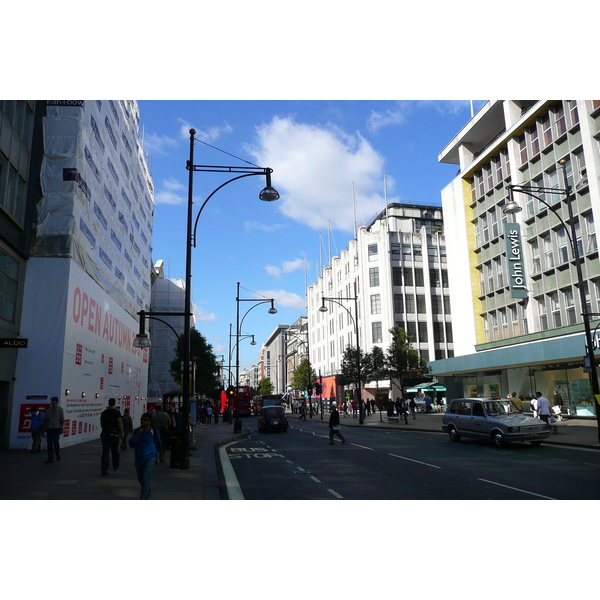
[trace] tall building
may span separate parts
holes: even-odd
[[[28,350],[25,348],[18,349],[16,338],[22,337],[21,324],[23,293],[27,261],[29,257],[35,204],[41,197],[39,178],[41,155],[41,125],[46,103],[39,101],[0,100],[0,337],[2,341],[0,348],[0,448],[9,448],[15,379],[18,357]]]
[[[503,396],[514,391],[525,397],[539,391],[549,398],[558,390],[570,415],[595,415],[588,374],[584,370],[585,342],[577,272],[569,241],[569,216],[564,194],[538,193],[547,204],[531,196],[515,192],[515,199],[524,210],[512,216],[502,212],[508,198],[507,184],[551,188],[565,188],[560,161],[565,161],[568,183],[574,194],[572,205],[576,231],[576,242],[581,256],[587,312],[600,313],[600,266],[594,222],[600,217],[600,101],[505,100],[488,102],[439,154],[439,162],[459,165],[457,177],[442,191],[453,318],[461,330],[455,341],[455,357],[432,363],[433,373],[445,383],[449,396]],[[515,264],[515,250],[520,260]]]
[[[419,351],[426,361],[453,356],[452,318],[450,307],[442,208],[431,205],[391,203],[368,225],[359,227],[356,237],[323,271],[316,282],[307,288],[308,315],[311,365],[323,378],[327,396],[340,395],[333,378],[341,372],[341,363],[346,346],[356,346],[356,332],[357,328],[361,352],[371,352],[376,345],[385,352],[391,344],[392,338],[390,331],[397,324],[413,338],[413,347]],[[337,301],[325,301],[328,312],[321,312],[322,297],[333,298]],[[380,389],[385,389],[387,382],[379,382]]]
[[[27,348],[19,349],[13,394],[9,401],[10,447],[26,447],[29,437],[28,410],[33,405],[46,409],[52,396],[58,397],[66,417],[62,441],[65,447],[98,437],[100,415],[110,397],[116,397],[120,409],[129,408],[133,417],[138,417],[146,406],[148,354],[131,346],[138,329],[137,311],[149,309],[153,214],[153,186],[139,140],[139,116],[137,104],[131,101],[47,101],[39,104],[43,109],[42,127],[33,133],[33,140],[39,135],[42,160],[39,168],[29,170],[26,182],[35,202],[34,232],[25,271],[19,335],[28,340]],[[5,202],[19,201],[19,188],[9,188]],[[23,147],[23,161],[28,159]]]

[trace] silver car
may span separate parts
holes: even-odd
[[[495,446],[504,447],[513,442],[528,442],[535,446],[539,446],[549,435],[549,430],[545,423],[538,419],[524,415],[511,400],[498,398],[462,398],[452,400],[449,405],[447,411],[444,415],[442,429],[447,432],[452,442],[459,442],[462,436],[492,441]]]

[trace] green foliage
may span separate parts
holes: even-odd
[[[389,331],[392,335],[392,342],[386,353],[386,366],[388,371],[389,377],[398,380],[400,387],[403,388],[403,379],[406,377],[416,377],[428,374],[431,370],[418,351],[412,347],[412,338],[406,334],[403,328],[396,326]]]
[[[259,383],[258,389],[257,393],[260,395],[265,394],[272,394],[274,387],[270,379],[271,378],[263,378]]]
[[[304,358],[296,368],[293,373],[291,380],[291,385],[295,390],[304,391],[308,389],[317,380],[317,375],[310,365],[308,359]]]
[[[212,399],[217,400],[220,394],[219,380],[217,375],[219,368],[216,357],[212,351],[212,345],[208,344],[205,337],[196,329],[192,328],[190,331],[190,353],[191,357],[196,357],[195,389],[193,393],[204,395]],[[181,370],[183,355],[183,335],[181,335],[176,346],[176,357],[170,364],[170,373],[177,382],[181,382]]]

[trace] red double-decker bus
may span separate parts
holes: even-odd
[[[249,416],[251,415],[251,403],[250,386],[239,386],[237,398],[235,402],[235,412],[238,417]]]

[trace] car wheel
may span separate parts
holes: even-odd
[[[493,443],[496,447],[503,448],[508,446],[509,444],[504,437],[500,431],[496,431],[492,433],[491,438]]]
[[[535,447],[539,447],[542,443],[542,441],[533,441],[529,443]]]
[[[448,434],[452,442],[459,442],[461,439],[461,437],[454,426],[450,426],[448,429]]]

